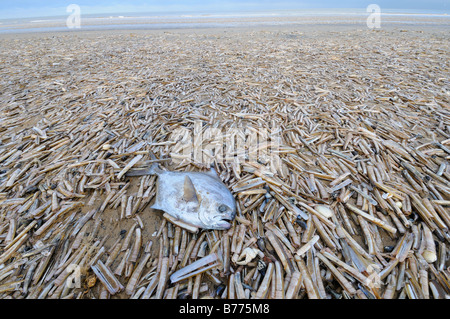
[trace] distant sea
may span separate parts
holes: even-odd
[[[364,7],[356,9],[320,9],[260,11],[218,12],[152,12],[101,14],[84,14],[81,10],[80,21],[80,28],[68,28],[66,22],[70,14],[47,17],[37,17],[14,19],[0,19],[0,33],[17,33],[40,32],[75,31],[133,29],[163,29],[186,28],[198,28],[203,27],[207,28],[222,27],[274,25],[323,22],[328,23],[364,23],[369,14]],[[410,23],[441,24],[450,25],[450,15],[443,11],[429,10],[411,10],[381,9],[381,17],[385,17],[389,23]]]

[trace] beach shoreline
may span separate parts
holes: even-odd
[[[66,23],[67,17],[18,20],[2,20],[0,24],[0,34],[39,32],[72,32],[95,31],[122,30],[161,30],[219,28],[252,28],[286,26],[295,26],[299,27],[319,25],[353,25],[359,27],[367,27],[367,20],[370,13],[359,13],[352,14],[345,13],[339,14],[328,13],[321,15],[316,13],[310,15],[260,16],[243,15],[239,17],[235,16],[222,16],[212,17],[208,15],[201,17],[197,16],[191,17],[180,16],[174,17],[169,16],[155,17],[116,16],[104,17],[86,17],[81,14],[79,28],[69,28]],[[450,16],[443,14],[420,14],[380,13],[380,19],[383,26],[420,25],[450,28]]]
[[[183,34],[217,34],[228,33],[237,35],[241,33],[244,34],[261,31],[274,32],[300,32],[306,35],[311,34],[315,34],[323,36],[337,32],[357,32],[361,34],[381,32],[398,32],[402,31],[426,32],[440,34],[444,34],[450,32],[450,25],[437,23],[392,23],[386,22],[382,24],[380,28],[370,29],[361,21],[356,23],[342,22],[335,23],[331,22],[322,23],[315,21],[310,23],[265,24],[255,25],[248,24],[243,26],[237,25],[212,25],[208,26],[202,25],[193,26],[189,25],[171,27],[161,26],[152,28],[147,25],[138,26],[136,28],[132,25],[120,26],[116,28],[109,25],[104,28],[91,28],[87,26],[79,29],[59,28],[55,30],[51,28],[45,31],[40,28],[34,29],[30,32],[24,31],[25,29],[15,30],[19,32],[0,32],[0,39],[27,38],[37,38],[53,36],[72,37],[83,37],[119,34],[124,34],[155,35],[168,33]]]

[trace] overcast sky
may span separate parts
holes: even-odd
[[[301,0],[297,1],[293,0],[272,1],[264,0],[205,0],[201,1],[197,0],[124,0],[120,1],[114,0],[71,0],[67,1],[61,0],[0,0],[0,18],[42,17],[44,16],[67,15],[66,8],[69,4],[75,4],[79,5],[83,13],[87,14],[96,13],[111,13],[152,12],[177,12],[222,11],[237,11],[241,10],[250,11],[298,9],[331,8],[360,8],[364,9],[371,3],[378,4],[382,9],[408,9],[432,11],[450,11],[450,0],[430,0],[426,1],[410,0],[373,0],[369,1],[359,0],[325,0],[321,1],[307,0]]]

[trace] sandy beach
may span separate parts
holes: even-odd
[[[157,297],[220,298],[230,297],[297,298],[363,298],[436,297],[449,294],[449,238],[450,171],[448,167],[450,140],[449,24],[427,17],[437,23],[384,23],[380,29],[371,30],[363,23],[312,23],[226,27],[44,32],[0,34],[0,284],[0,298],[104,298]],[[202,130],[217,128],[225,135],[235,128],[278,130],[281,141],[277,154],[283,163],[278,167],[269,160],[250,163],[216,162],[218,173],[238,201],[238,216],[228,231],[200,231],[194,235],[164,220],[161,212],[149,208],[156,190],[155,177],[117,177],[131,160],[138,159],[134,167],[147,167],[151,151],[162,160],[181,150],[171,135],[178,128],[193,130],[197,122]],[[177,284],[155,279],[162,266],[168,268],[167,276],[210,253],[214,246],[223,264]],[[376,265],[382,274],[379,286],[358,285],[359,278],[370,275],[346,255],[349,249],[368,265]],[[93,273],[92,266],[99,260],[113,271],[120,288],[109,287]],[[247,246],[259,250],[259,238],[265,239],[265,257],[240,266],[236,261]],[[162,162],[162,166],[175,170],[207,170],[210,166],[188,157],[182,163]],[[81,265],[81,287],[69,288],[65,283],[68,264]],[[352,270],[336,270],[356,279],[344,283],[328,265],[327,252]],[[427,230],[434,235],[436,261],[423,262]],[[262,265],[274,273],[271,284],[277,289],[260,288],[265,274],[256,269]],[[316,235],[320,236],[313,249],[299,256],[296,252]],[[407,274],[400,290],[389,292],[405,265]],[[317,205],[325,205],[333,210],[333,217],[315,216]],[[244,181],[262,180],[255,188],[239,188]],[[313,289],[295,277],[314,277]],[[298,223],[296,210],[307,212],[309,219]],[[191,252],[205,242],[202,253]],[[243,234],[243,242],[236,242],[236,235]],[[216,295],[219,285],[228,288]],[[229,256],[222,255],[225,249],[232,249]],[[409,277],[421,276],[418,283]]]

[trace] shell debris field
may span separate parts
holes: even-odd
[[[0,298],[312,298],[316,299],[345,298],[450,298],[449,240],[450,214],[450,130],[449,35],[431,28],[419,32],[413,28],[384,28],[376,32],[354,28],[314,28],[220,29],[185,31],[128,31],[45,34],[2,38],[0,77]],[[208,171],[209,163],[196,161],[196,155],[207,156],[216,164],[216,172],[237,200],[237,216],[228,230],[201,230],[150,208],[156,192],[156,176],[126,177],[127,170],[151,166],[150,150],[161,161],[159,165],[177,171]],[[279,134],[259,150],[277,145],[276,152],[252,162],[249,144],[230,155],[244,154],[244,161],[220,160],[204,149],[214,137],[210,132],[213,127],[237,142],[242,129]],[[201,144],[194,143],[193,154],[183,155],[179,140],[171,134],[179,129],[205,134]]]

